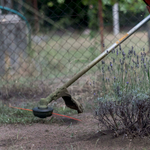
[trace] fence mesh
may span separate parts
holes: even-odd
[[[113,12],[119,15],[120,31],[114,36],[113,29],[117,27],[117,23],[113,25],[112,5],[107,5],[103,9],[103,17],[104,25],[102,30],[100,30],[101,26],[100,27],[101,22],[100,17],[98,14],[99,9],[95,9],[96,4],[86,5],[81,1],[48,1],[36,0],[32,1],[26,0],[22,1],[18,0],[6,1],[1,0],[1,5],[6,7],[1,7],[0,24],[0,30],[1,36],[0,41],[1,45],[0,50],[0,83],[1,94],[9,97],[9,94],[13,96],[19,95],[23,96],[40,97],[46,96],[66,82],[74,76],[78,72],[106,49],[110,46],[126,33],[130,28],[134,26],[146,16],[146,12],[142,11],[138,13],[124,13],[121,11]],[[72,88],[72,93],[78,95],[81,91],[81,87],[83,92],[95,92],[95,86],[99,87],[102,85],[98,82],[102,76],[102,62],[99,63],[74,83],[70,88]],[[116,49],[126,52],[133,49],[138,55],[144,48],[145,52],[149,52],[148,38],[148,24],[145,25]],[[107,63],[113,62],[113,57],[117,54],[113,52],[103,60]],[[104,37],[101,36],[103,32]],[[103,43],[101,43],[103,37]]]

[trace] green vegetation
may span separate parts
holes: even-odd
[[[82,29],[86,27],[94,29],[94,30],[99,28],[98,13],[98,0],[88,1],[90,0],[76,0],[76,2],[71,2],[68,0],[38,0],[38,8],[39,12],[48,17],[58,25],[64,28],[72,27],[75,29]],[[112,21],[112,7],[114,3],[118,2],[120,6],[120,16],[124,15],[125,17],[124,16],[123,20],[121,16],[121,23],[120,21],[121,26],[125,26],[123,25],[126,24],[127,20],[125,19],[124,18],[131,18],[132,16],[131,22],[135,23],[141,14],[142,13],[146,14],[145,13],[145,4],[143,1],[139,0],[135,2],[134,0],[129,0],[125,2],[124,0],[120,0],[119,2],[116,0],[102,0],[103,6],[103,12],[104,22],[105,26],[112,26],[113,22]],[[44,31],[46,26],[47,30],[50,26],[52,30],[53,29],[57,26],[48,23],[44,21],[40,21],[40,22],[43,29]],[[30,10],[24,10],[24,8],[22,8],[22,10],[25,14],[28,19],[29,21],[32,16],[32,14],[30,14]],[[33,2],[27,1],[29,2],[25,1],[26,2],[31,6]],[[32,20],[30,24],[33,24]],[[134,16],[132,18],[133,12]],[[136,20],[135,16],[137,16]]]
[[[80,37],[76,40],[69,36],[65,35],[61,38],[61,40],[59,36],[54,36],[53,39],[49,40],[46,46],[42,47],[41,46],[42,44],[38,46],[37,44],[36,49],[36,50],[34,54],[34,57],[37,63],[39,63],[39,68],[40,72],[42,72],[43,76],[48,77],[46,78],[60,77],[65,75],[70,76],[68,75],[72,75],[89,63],[101,53],[100,48],[99,50],[100,45],[99,41],[100,37],[96,34],[94,38],[90,39],[88,36]],[[118,40],[113,38],[115,37],[108,35],[105,41],[105,47],[108,48],[112,44]],[[132,40],[133,43],[137,43],[138,41],[138,47],[142,47],[145,46],[146,49],[147,47],[144,42],[140,41],[139,42],[139,38],[135,36]],[[122,43],[122,48],[126,51],[128,50],[129,46],[127,46],[128,42],[132,39],[128,39],[123,45]],[[146,40],[147,40],[147,36],[142,37]],[[94,70],[90,71],[91,72],[96,71],[96,67]],[[140,51],[141,50],[137,48],[136,50]],[[131,45],[137,47],[135,44]]]
[[[150,88],[149,90],[150,84],[150,71],[149,69],[150,65],[150,61],[146,54],[145,49],[144,49],[139,53],[136,52],[133,47],[126,52],[121,48],[114,50],[110,62],[106,62],[102,61],[101,70],[103,78],[99,79],[102,85],[99,91],[100,93],[96,101],[97,106],[96,111],[96,115],[101,123],[107,128],[115,131],[115,135],[117,136],[120,134],[124,133],[132,137],[138,136],[142,137],[146,135],[147,137],[150,134],[149,127],[150,116],[149,118],[150,110]]]
[[[19,123],[23,124],[30,123],[38,122],[39,120],[39,119],[33,116],[32,112],[28,111],[22,110],[11,108],[1,103],[0,104],[0,124],[14,124]],[[30,108],[29,105],[27,106],[28,110]]]
[[[53,108],[58,114],[69,115],[77,114],[77,111],[75,110],[69,109],[71,108],[66,107],[66,105],[63,106],[65,107],[53,107]]]
[[[150,78],[149,71],[149,67],[150,63],[149,58],[146,54],[145,49],[142,50],[144,51],[139,52],[135,51],[133,47],[127,51],[122,50],[121,46],[120,48],[117,49],[113,51],[111,56],[109,56],[109,62],[107,58],[105,63],[104,59],[102,62],[102,65],[100,66],[102,77],[100,80],[100,81],[102,84],[103,85],[101,91],[103,93],[105,93],[103,97],[106,95],[110,94],[112,98],[112,94],[116,95],[116,93],[115,89],[118,87],[119,87],[119,91],[123,94],[127,94],[128,93],[132,90],[141,89],[139,90],[145,91],[145,92],[149,90]]]
[[[12,108],[2,103],[0,103],[0,125],[3,124],[24,124],[41,123],[50,123],[55,122],[58,120],[54,118],[53,117],[53,116],[49,118],[45,119],[41,119],[37,117],[34,116],[32,112],[33,111],[22,110],[14,108]],[[59,114],[65,115],[69,115],[76,114],[76,111],[69,108],[63,107],[56,107],[54,106],[53,108],[55,113],[56,111]],[[31,104],[25,103],[25,105],[19,106],[22,108],[31,109],[37,105],[35,104]],[[61,120],[60,121],[61,123]]]

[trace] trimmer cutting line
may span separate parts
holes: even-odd
[[[94,66],[101,60],[104,58],[113,50],[127,39],[134,33],[143,25],[150,20],[150,15],[149,15],[134,27],[121,38],[111,46],[107,49],[90,63],[82,70],[78,73],[71,79],[61,87],[56,90],[55,92],[51,93],[48,97],[44,98],[40,98],[42,99],[39,101],[38,107],[33,108],[33,114],[38,117],[43,118],[50,116],[52,111],[52,108],[48,107],[48,104],[54,100],[56,100],[61,97],[62,97],[65,102],[66,106],[72,109],[74,109],[78,111],[78,113],[82,113],[83,112],[83,108],[81,104],[76,100],[68,93],[67,88],[72,84],[84,74]]]
[[[52,109],[49,111],[49,116],[51,116],[53,114],[53,115],[57,115],[57,116],[65,117],[70,119],[72,119],[77,121],[82,121],[80,119],[74,118],[73,117],[67,116],[66,115],[58,114],[58,113],[53,113],[53,109]],[[10,104],[9,105],[10,108],[19,109],[21,110],[31,111],[32,112],[33,110],[30,109],[25,109],[25,108],[15,107],[10,105]],[[40,118],[45,118],[45,115],[43,115],[43,117],[42,116]],[[44,114],[44,113],[43,113]]]

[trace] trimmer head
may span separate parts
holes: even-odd
[[[38,107],[36,107],[32,109],[33,111],[34,116],[36,116],[40,118],[45,118],[51,116],[53,112],[53,109],[49,107],[42,109]]]

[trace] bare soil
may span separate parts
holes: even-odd
[[[14,150],[12,149],[19,150],[21,149],[26,150],[98,150],[102,149],[107,150],[118,150],[129,149],[129,150],[133,149],[140,150],[149,149],[150,140],[148,137],[143,139],[137,138],[133,139],[132,141],[128,138],[121,134],[119,137],[114,137],[112,131],[105,130],[98,125],[99,122],[94,117],[91,113],[85,113],[81,114],[72,116],[82,120],[81,122],[65,118],[53,116],[53,121],[50,123],[46,123],[43,119],[43,123],[39,123],[24,125],[17,124],[15,125],[4,125],[0,127],[0,150]],[[51,117],[46,119],[52,119]]]

